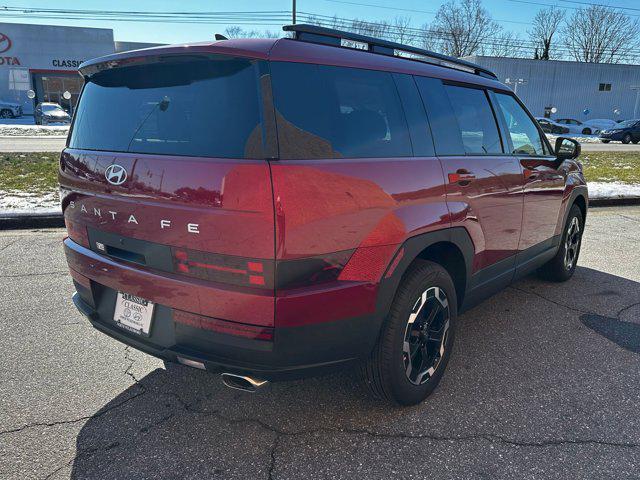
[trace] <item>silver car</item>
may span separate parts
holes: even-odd
[[[22,107],[20,104],[11,102],[0,101],[0,118],[6,119],[7,118],[16,118],[22,116]]]
[[[72,121],[70,116],[58,103],[42,102],[37,105],[34,111],[34,120],[37,125],[46,125],[52,123],[61,123],[68,124]]]

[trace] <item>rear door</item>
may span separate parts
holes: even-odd
[[[522,192],[522,170],[518,160],[504,152],[495,116],[485,90],[471,87],[455,85],[444,85],[440,80],[416,77],[429,117],[436,149],[444,170],[448,205],[451,212],[453,226],[464,226],[469,232],[476,248],[475,271],[500,263],[490,275],[499,275],[510,270],[513,266],[517,250],[522,218],[523,199]]]
[[[264,64],[255,60],[217,55],[197,56],[178,55],[158,61],[149,59],[129,66],[100,70],[87,78],[71,132],[68,146],[62,154],[60,174],[65,219],[78,240],[93,250],[134,267],[180,276],[180,280],[194,282],[194,289],[204,281],[213,282],[227,289],[262,288],[273,296],[274,220],[270,174],[267,160],[269,147],[264,130],[259,79]],[[235,305],[228,296],[216,298],[209,296],[191,304],[192,311],[219,318],[263,325],[273,324],[273,298],[269,302],[270,308],[252,309],[247,303]],[[149,296],[171,298],[174,292],[150,291]],[[162,303],[164,298],[148,298]]]
[[[521,251],[529,249],[532,255],[551,247],[560,215],[567,173],[558,168],[558,163],[550,151],[534,121],[513,95],[505,93],[496,93],[494,97],[508,133],[507,140],[509,150],[522,166],[524,179],[524,210],[522,231],[518,249]]]

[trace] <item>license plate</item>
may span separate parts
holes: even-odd
[[[114,320],[118,326],[131,332],[148,337],[151,325],[154,307],[154,303],[139,297],[126,293],[118,292],[115,308],[114,316]]]

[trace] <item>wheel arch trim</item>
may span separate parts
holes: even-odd
[[[472,268],[475,249],[473,242],[467,230],[463,227],[451,227],[410,237],[401,244],[392,258],[381,279],[377,299],[376,311],[386,315],[390,307],[396,292],[404,275],[416,259],[428,248],[440,243],[450,244],[457,248],[462,254],[465,266],[465,279],[464,290],[467,290],[472,273]],[[462,304],[463,298],[457,298],[458,305]]]

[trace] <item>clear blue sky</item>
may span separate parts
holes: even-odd
[[[0,6],[84,9],[130,10],[147,11],[237,11],[274,10],[291,11],[291,0],[186,0],[179,2],[172,0],[83,0],[82,2],[75,0],[0,0]],[[20,18],[10,17],[0,12],[0,21],[15,23],[33,23],[113,28],[115,40],[167,43],[177,43],[207,40],[216,32],[223,32],[227,25],[178,24],[56,19],[35,19],[25,16]],[[434,15],[426,12],[435,12],[444,0],[298,0],[298,11],[303,12],[367,20],[392,19],[398,15],[411,17],[412,26],[417,27],[432,20]],[[510,0],[483,0],[484,6],[504,28],[524,35],[533,16],[543,6],[523,3],[516,3]],[[558,0],[526,0],[536,3],[554,4],[568,8],[567,13],[571,13],[579,1],[606,3],[620,7],[640,7],[638,0],[578,0],[573,2]],[[253,26],[238,24],[245,28],[278,31],[279,26]],[[377,5],[381,7],[354,5],[357,3]],[[627,12],[640,15],[640,10]]]

